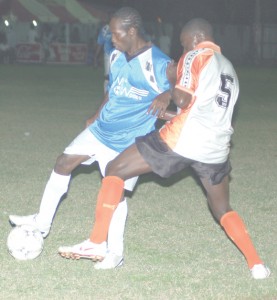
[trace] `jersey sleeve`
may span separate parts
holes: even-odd
[[[164,53],[158,55],[157,53],[156,56],[154,51],[153,55],[155,56],[153,62],[154,63],[155,75],[156,81],[159,88],[160,92],[163,92],[167,90],[171,89],[171,85],[167,77],[166,71],[169,63],[171,62],[170,58],[163,54]]]
[[[177,67],[177,79],[175,87],[188,93],[193,95],[198,86],[199,82],[199,78],[202,70],[208,63],[213,53],[212,51],[202,49],[195,51],[191,51],[183,55],[180,60]]]
[[[160,66],[158,71],[159,73],[159,75],[157,79],[158,86],[160,86],[163,92],[167,90],[171,89],[171,85],[167,77],[166,71],[167,69],[167,67],[170,62],[170,61],[165,60]]]

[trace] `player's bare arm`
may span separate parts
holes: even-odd
[[[87,127],[93,123],[98,117],[103,107],[108,101],[109,100],[108,93],[106,93],[103,101],[99,108],[97,109],[96,113],[92,115],[89,119],[86,120],[86,127]]]
[[[176,106],[182,109],[186,109],[189,105],[192,99],[192,95],[183,90],[176,88],[175,87],[172,93],[172,97],[174,102]]]
[[[149,108],[147,112],[148,114],[152,113],[151,114],[156,116],[159,118],[160,118],[165,114],[166,110],[170,103],[171,99],[171,94],[170,90],[169,90],[162,93],[155,98]]]
[[[177,115],[177,112],[176,111],[166,110],[164,114],[164,116],[163,114],[160,118],[159,116],[159,119],[167,121],[169,121]]]

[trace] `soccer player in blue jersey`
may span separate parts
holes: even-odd
[[[111,61],[109,90],[102,104],[97,111],[87,122],[88,127],[79,135],[72,142],[57,159],[56,163],[46,186],[40,205],[39,212],[33,215],[25,216],[9,215],[10,222],[15,225],[26,224],[31,224],[40,230],[45,238],[48,234],[57,208],[61,198],[67,191],[72,171],[81,164],[90,164],[97,161],[104,177],[106,165],[125,149],[134,142],[136,137],[143,135],[153,130],[157,118],[166,118],[166,110],[170,101],[170,84],[167,71],[170,59],[146,39],[140,14],[132,8],[124,7],[115,12],[111,19],[110,28],[115,49],[110,56]],[[117,207],[110,226],[108,241],[103,243],[97,249],[99,256],[107,256],[98,268],[112,268],[122,263],[123,257],[123,235],[127,213],[126,199]],[[93,244],[88,240],[74,248],[75,257],[90,258]],[[125,189],[132,191],[137,181],[137,177],[125,181]]]

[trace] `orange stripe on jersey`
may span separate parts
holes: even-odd
[[[185,122],[189,111],[184,111],[179,114],[168,122],[161,128],[159,133],[162,140],[165,141],[169,148],[173,149],[175,146],[178,140],[182,127]]]
[[[194,94],[198,87],[199,81],[199,77],[203,69],[210,61],[213,55],[214,51],[220,52],[220,48],[212,42],[204,42],[197,45],[195,49],[187,53],[183,54],[178,63],[177,70],[177,79],[176,83],[175,88],[182,90],[192,95],[192,99],[188,107],[161,128],[160,133],[161,137],[172,150],[177,143],[183,127],[185,123],[191,108],[196,100],[197,100]]]

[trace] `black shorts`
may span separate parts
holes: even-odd
[[[207,178],[211,184],[214,185],[218,184],[222,181],[224,177],[230,173],[231,167],[229,159],[228,158],[226,162],[218,164],[209,164],[200,162],[186,158],[176,153],[169,148],[165,142],[161,139],[158,131],[153,131],[145,136],[136,138],[136,145],[138,150],[145,160],[149,165],[154,173],[158,174],[159,176],[167,178],[176,173],[188,167],[191,167],[201,179]]]

